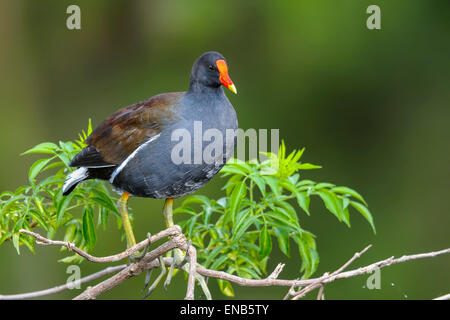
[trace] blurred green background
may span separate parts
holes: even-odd
[[[217,50],[226,57],[239,94],[228,96],[237,110],[240,128],[278,128],[289,149],[307,147],[303,160],[323,165],[323,169],[309,172],[303,178],[350,186],[360,191],[369,203],[377,229],[377,235],[373,235],[367,222],[353,210],[351,229],[337,222],[318,200],[312,203],[312,216],[300,213],[301,226],[316,234],[321,261],[316,276],[337,268],[369,243],[374,247],[352,266],[367,264],[389,257],[442,249],[450,246],[450,142],[450,2],[414,0],[380,1],[353,0],[287,1],[119,1],[99,0],[93,1],[1,0],[0,5],[0,190],[11,190],[27,182],[28,168],[36,158],[32,156],[19,157],[21,152],[43,141],[71,140],[86,126],[89,117],[95,126],[115,110],[159,93],[187,89],[189,72],[195,59],[206,50]],[[450,255],[436,258],[405,263],[381,270],[381,290],[369,290],[364,287],[368,276],[338,281],[325,287],[327,299],[430,299],[450,291]],[[66,255],[54,247],[36,246],[36,256],[24,249],[19,257],[10,242],[0,246],[0,295],[43,289],[65,283],[67,265],[55,262]],[[148,231],[155,233],[163,228],[162,200],[132,198],[131,205],[135,214],[135,235],[142,240]],[[108,231],[99,231],[95,255],[109,255],[123,250],[125,246],[112,219]],[[142,274],[99,298],[140,299],[144,278]],[[238,299],[281,299],[288,288],[242,288],[234,285]],[[297,278],[300,264],[298,254],[288,259],[276,248],[269,262],[269,270],[281,261],[287,264],[280,278]],[[184,298],[186,282],[179,274],[166,293],[161,287],[150,297],[154,299]],[[66,7],[77,3],[81,8],[81,30],[71,31],[66,28]],[[373,3],[381,7],[382,30],[368,30],[366,8]],[[218,176],[198,193],[218,198],[224,180]],[[103,266],[85,262],[81,266],[82,276],[100,270]],[[49,298],[68,299],[80,292],[67,291]],[[213,298],[222,298],[215,281],[210,281]]]

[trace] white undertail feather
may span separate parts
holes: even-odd
[[[76,183],[80,182],[88,177],[88,169],[83,167],[79,168],[68,175],[63,186],[63,193],[64,193],[69,189]]]

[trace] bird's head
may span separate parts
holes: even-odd
[[[218,52],[211,51],[205,53],[197,59],[193,66],[191,74],[191,82],[197,82],[207,87],[213,87],[217,88],[223,85],[236,94],[237,94],[237,90],[229,76],[228,71],[228,67],[225,58]]]

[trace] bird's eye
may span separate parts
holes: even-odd
[[[209,65],[208,68],[211,70],[215,70],[214,66],[213,65]]]

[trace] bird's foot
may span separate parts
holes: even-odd
[[[133,263],[138,262],[146,255],[151,245],[151,234],[149,233],[147,233],[148,244],[145,247],[142,253],[138,251],[129,256],[129,262]]]
[[[159,263],[161,268],[161,272],[149,288],[147,294],[142,298],[144,299],[148,297],[153,291],[160,282],[163,277],[167,272],[164,262],[163,258],[161,255],[159,258]],[[151,269],[147,272],[145,281],[146,281],[143,291],[146,289],[149,283],[151,274]]]
[[[188,251],[190,246],[191,246],[191,241],[190,239],[187,243],[186,255],[184,256],[183,260],[179,263],[175,260],[177,260],[176,257],[178,255],[175,255],[173,259],[166,279],[164,283],[164,288],[167,292],[167,288],[168,286],[171,282],[173,274],[175,268],[180,269],[187,263],[189,259],[189,255]]]

